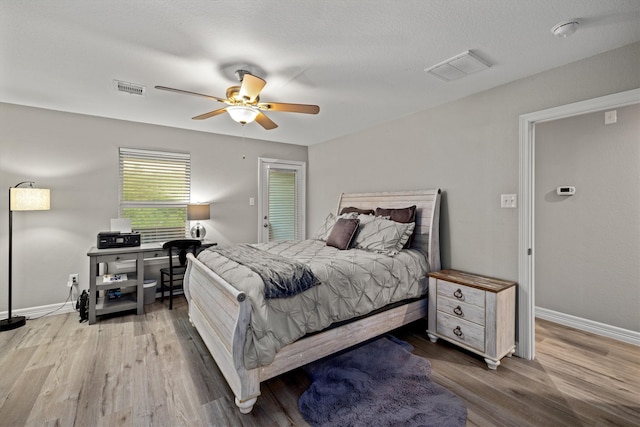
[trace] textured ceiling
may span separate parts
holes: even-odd
[[[431,0],[329,1],[307,0],[274,1],[220,0],[167,1],[1,0],[0,5],[0,102],[10,103],[221,134],[306,145],[330,140],[524,77],[640,40],[640,0]],[[232,72],[241,65],[268,81],[261,95],[261,101],[317,104],[321,107],[318,116],[278,112],[266,113],[279,127],[268,132],[255,123],[241,127],[226,114],[198,122],[190,118],[218,108],[222,105],[204,98],[159,91],[152,87],[162,85],[223,97],[227,87],[237,83]],[[470,49],[493,64],[490,69],[447,83],[425,73],[425,68]],[[577,17],[582,24],[574,35],[564,40],[553,36],[549,30],[560,21]],[[114,89],[114,79],[146,86],[146,97],[122,94]]]

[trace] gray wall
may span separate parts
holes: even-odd
[[[640,104],[617,109],[618,123],[604,125],[604,111],[538,124],[535,130],[535,251],[536,255],[535,278],[536,306],[635,331],[640,330]],[[563,185],[576,186],[575,196],[558,196],[555,188]]]
[[[210,134],[19,106],[0,103],[0,183],[5,192],[20,181],[33,180],[38,186],[51,189],[51,210],[38,212],[15,212],[14,217],[13,309],[17,309],[58,303],[65,300],[67,293],[66,282],[70,273],[80,273],[80,288],[88,288],[88,249],[96,244],[96,233],[109,229],[110,219],[118,217],[118,146],[191,152],[192,161],[192,201],[212,202],[212,219],[204,223],[207,228],[207,237],[219,242],[257,242],[258,206],[249,206],[249,197],[258,198],[258,156],[292,160],[307,161],[307,147],[215,135]],[[0,197],[0,311],[7,311],[7,263],[8,255],[7,224],[8,196]]]
[[[257,233],[257,206],[248,207],[248,197],[257,197],[257,156],[308,161],[308,234],[314,232],[329,211],[334,211],[340,191],[373,191],[441,187],[445,192],[443,196],[441,233],[444,268],[456,268],[517,281],[518,209],[499,209],[499,194],[518,192],[518,115],[640,87],[640,43],[636,43],[444,105],[359,133],[309,147],[302,147],[236,138],[30,108],[0,103],[0,182],[5,189],[27,178],[52,189],[52,210],[47,212],[19,212],[14,217],[14,309],[62,302],[65,298],[68,273],[80,273],[81,287],[86,287],[88,279],[87,249],[95,243],[95,233],[108,227],[109,219],[117,216],[117,146],[191,151],[193,162],[193,200],[212,201],[212,220],[207,224],[209,236],[218,241],[255,241]],[[0,310],[6,310],[7,196],[0,198]]]
[[[310,234],[316,229],[328,212],[334,210],[339,192],[347,191],[372,191],[439,187],[443,189],[441,240],[443,266],[513,280],[518,280],[518,209],[500,209],[500,193],[519,193],[519,115],[640,87],[640,42],[630,45],[510,83],[481,93],[355,134],[309,147],[309,201],[308,224]],[[629,285],[625,291],[637,293],[637,287]]]

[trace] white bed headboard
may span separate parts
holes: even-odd
[[[430,271],[436,271],[441,269],[440,256],[439,233],[440,199],[441,193],[440,189],[427,190],[365,193],[342,193],[339,198],[336,215],[340,213],[341,209],[345,207],[355,207],[360,209],[393,208],[403,208],[416,205],[416,229],[413,247],[427,247]]]

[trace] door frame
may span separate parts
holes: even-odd
[[[263,230],[263,219],[265,215],[264,206],[264,196],[266,193],[266,187],[268,180],[263,175],[263,171],[267,168],[273,166],[278,166],[283,169],[298,170],[301,175],[300,196],[301,200],[300,205],[303,209],[300,218],[300,235],[303,240],[306,235],[306,162],[302,161],[289,160],[285,160],[270,158],[258,157],[258,164],[259,168],[258,173],[258,243],[264,243]]]
[[[617,108],[640,103],[640,88],[626,91],[521,115],[519,121],[520,181],[520,188],[521,202],[519,216],[518,275],[518,341],[515,355],[531,360],[535,358],[535,243],[534,239],[535,231],[534,201],[535,189],[535,124],[601,111],[612,108]]]

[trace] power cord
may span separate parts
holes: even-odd
[[[30,317],[27,319],[31,320],[35,320],[49,315],[58,311],[64,307],[70,300],[72,295],[73,288],[71,287],[70,286],[68,296],[64,303],[59,307],[49,312],[37,317]]]

